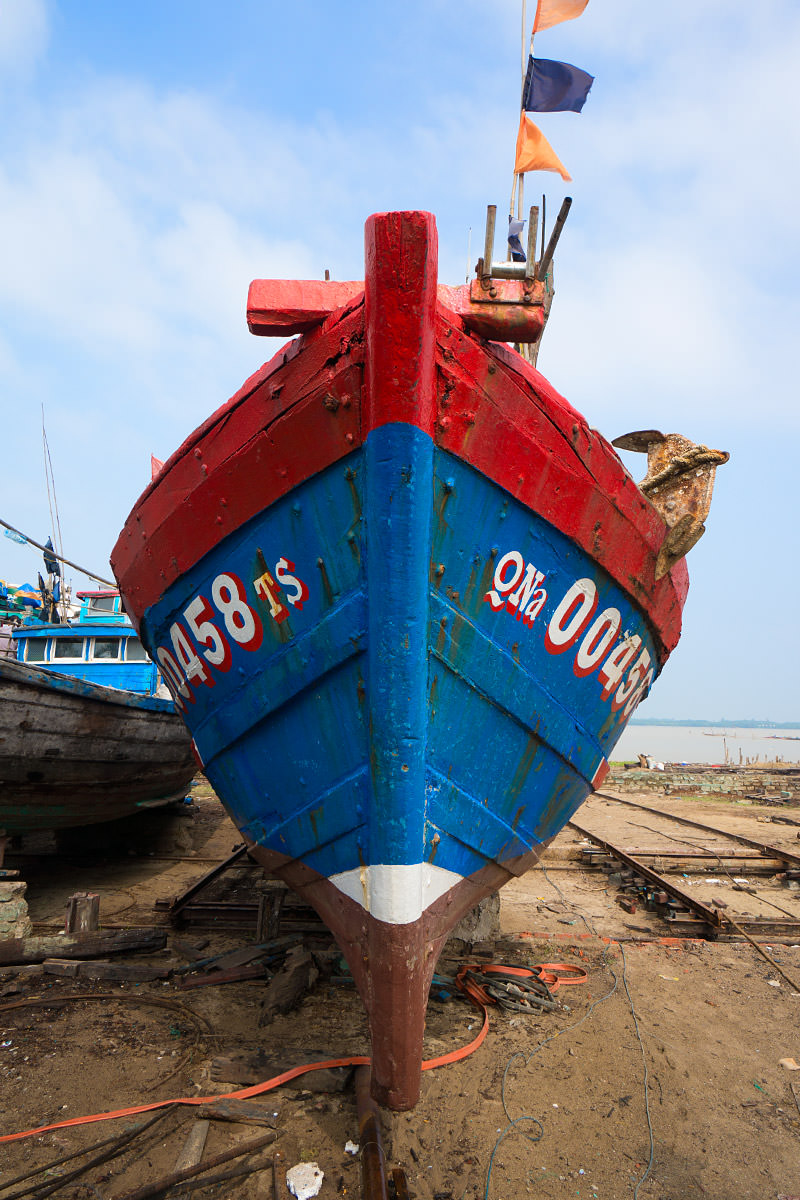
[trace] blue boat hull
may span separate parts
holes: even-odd
[[[207,776],[260,861],[312,902],[340,940],[371,1019],[374,1096],[392,1108],[410,1108],[417,1100],[427,990],[440,948],[457,919],[479,899],[531,865],[606,772],[609,753],[677,640],[686,581],[683,565],[658,582],[653,571],[666,526],[637,490],[611,448],[516,354],[467,334],[453,314],[437,306],[432,217],[392,213],[368,225],[366,297],[285,349],[183,445],[133,511],[111,561],[146,648],[159,665],[191,732]],[[384,266],[395,252],[402,264],[394,274]],[[393,242],[378,253],[369,238]]]

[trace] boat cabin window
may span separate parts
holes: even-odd
[[[25,661],[30,662],[44,662],[47,643],[47,638],[31,638],[26,641],[25,650]]]
[[[57,637],[52,640],[51,656],[50,654],[51,661],[68,659],[79,660],[84,657],[84,639],[74,638]]]
[[[95,638],[93,642],[93,649],[92,658],[95,660],[119,660],[121,657],[121,639],[117,637],[115,638]]]
[[[128,637],[125,642],[125,660],[130,662],[134,661],[138,662],[147,661],[147,654],[144,647],[141,642],[137,637]]]
[[[88,613],[113,613],[115,609],[116,596],[97,596],[89,598],[88,609]]]

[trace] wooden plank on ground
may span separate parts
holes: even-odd
[[[250,1124],[275,1128],[277,1123],[277,1116],[274,1106],[268,1109],[261,1104],[246,1100],[240,1100],[228,1098],[214,1101],[199,1108],[197,1113],[200,1117],[205,1118]]]
[[[175,1172],[182,1172],[196,1166],[201,1161],[205,1146],[210,1123],[209,1119],[201,1119],[194,1122],[175,1164]]]
[[[0,941],[0,965],[43,962],[47,958],[100,958],[112,953],[122,953],[138,950],[154,951],[165,947],[167,935],[165,930],[152,928],[134,928],[91,933],[36,936]]]

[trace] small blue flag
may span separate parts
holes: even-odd
[[[24,535],[13,529],[6,528],[4,531],[4,535],[12,540],[21,544],[27,544],[28,539]]]
[[[520,238],[525,222],[521,220],[516,219],[509,215],[508,244],[511,254],[511,261],[526,262],[526,255],[521,244]]]
[[[523,93],[523,110],[529,112],[581,111],[595,78],[583,70],[569,64],[556,61],[539,59],[529,56],[528,66]]]

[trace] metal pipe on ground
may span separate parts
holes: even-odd
[[[269,1132],[253,1140],[235,1145],[226,1151],[184,1170],[174,1171],[158,1180],[152,1181],[129,1193],[117,1193],[112,1200],[146,1200],[170,1189],[229,1161],[259,1151],[276,1139],[277,1133],[273,1131]]]
[[[385,1158],[381,1140],[379,1110],[370,1093],[371,1069],[369,1065],[358,1066],[355,1072],[355,1090],[359,1123],[362,1190],[363,1200],[388,1200],[388,1192],[385,1165]]]

